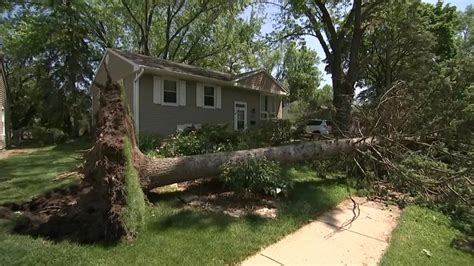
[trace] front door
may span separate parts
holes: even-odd
[[[237,130],[243,130],[247,129],[247,104],[244,102],[235,102],[234,105],[234,129]]]

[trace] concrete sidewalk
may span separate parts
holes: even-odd
[[[391,206],[387,207],[380,203],[368,201],[364,198],[354,198],[359,205],[360,214],[356,220],[346,226],[353,216],[353,204],[351,200],[344,201],[335,208],[319,217],[314,221],[276,243],[264,249],[257,254],[243,261],[241,265],[318,265],[322,264],[353,265],[377,265],[383,256],[384,252],[388,246],[391,233],[395,227],[400,213],[399,209]]]

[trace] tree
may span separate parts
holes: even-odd
[[[318,60],[316,52],[306,47],[304,43],[299,48],[295,42],[290,42],[287,46],[285,55],[283,61],[282,70],[279,74],[279,78],[284,81],[288,88],[290,93],[289,100],[291,102],[296,101],[303,101],[310,102],[315,98],[316,90],[319,86],[320,74],[317,65]]]
[[[137,5],[135,1],[121,0],[123,19],[123,23],[131,30],[133,38],[132,42],[136,42],[138,52],[144,54],[180,62],[207,67],[215,67],[219,70],[226,70],[230,72],[239,72],[241,65],[247,65],[252,59],[250,52],[255,50],[252,43],[261,26],[261,21],[255,15],[247,22],[236,15],[248,4],[245,0],[231,2],[223,0],[215,1],[205,1],[185,0],[160,2],[155,0],[146,0]]]
[[[474,7],[470,4],[463,13],[461,19],[460,30],[460,47],[459,51],[460,57],[467,56],[474,56]]]
[[[387,5],[374,12],[371,24],[367,26],[361,56],[364,60],[361,66],[361,77],[360,86],[367,88],[359,94],[359,98],[374,104],[378,104],[378,99],[388,90],[400,82],[413,82],[417,80],[424,80],[435,66],[433,60],[436,56],[433,52],[436,45],[436,39],[429,27],[429,19],[422,14],[426,6],[419,1],[411,1],[393,5]]]
[[[7,77],[11,88],[13,129],[35,126],[61,129],[74,137],[89,127],[90,113],[90,99],[88,89],[92,80],[94,72],[105,49],[110,47],[138,51],[151,55],[228,72],[237,73],[245,69],[252,69],[258,65],[257,55],[267,46],[256,38],[262,22],[255,14],[250,20],[244,20],[237,15],[247,1],[232,2],[224,1],[159,1],[149,0],[136,3],[128,0],[114,1],[81,0],[73,1],[43,1],[20,1],[4,5],[7,9],[1,19],[0,32],[2,36],[7,36],[2,51],[5,55],[8,73]]]
[[[350,124],[351,116],[352,103],[354,95],[354,87],[359,78],[360,52],[364,31],[364,27],[368,22],[372,11],[378,5],[380,1],[367,1],[363,3],[361,0],[354,0],[351,6],[347,1],[323,1],[317,0],[313,1],[291,0],[287,9],[286,16],[293,20],[301,22],[302,23],[286,23],[290,26],[288,36],[293,36],[310,35],[315,37],[319,42],[326,56],[327,70],[332,76],[332,86],[334,91],[333,104],[336,110],[335,120],[343,131],[348,130]],[[302,15],[304,20],[299,19]]]
[[[60,128],[71,135],[76,136],[81,128],[87,128],[90,102],[87,89],[93,74],[92,63],[98,56],[95,49],[90,43],[91,38],[88,34],[88,26],[81,21],[75,2],[69,1],[49,4],[38,1],[33,4],[27,3],[20,5],[14,5],[15,11],[7,18],[11,23],[4,23],[1,29],[2,35],[11,36],[5,42],[2,49],[6,55],[8,75],[11,91],[11,104],[13,129],[17,129],[27,126],[43,126],[51,128]]]
[[[428,19],[428,29],[434,36],[436,41],[433,49],[433,53],[438,56],[439,60],[445,60],[453,58],[456,54],[456,37],[458,34],[460,20],[458,12],[455,6],[451,6],[448,4],[444,5],[442,1],[438,1],[434,6],[428,3],[424,3],[422,8],[419,9],[420,14]]]

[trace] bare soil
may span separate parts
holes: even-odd
[[[277,217],[277,209],[280,204],[279,198],[252,193],[237,193],[226,188],[222,183],[217,180],[209,179],[203,179],[199,180],[180,183],[173,187],[174,192],[169,189],[165,188],[163,193],[161,189],[154,190],[148,197],[152,202],[171,195],[181,202],[187,205],[185,208],[203,210],[216,213],[222,213],[234,217],[240,217],[250,215],[258,216],[262,218],[268,218],[272,219]]]
[[[105,239],[105,230],[104,226],[98,226],[97,221],[101,218],[103,206],[101,202],[97,201],[96,194],[92,193],[92,187],[88,185],[83,184],[80,186],[75,186],[67,188],[53,190],[28,202],[19,204],[15,203],[6,204],[1,207],[0,218],[4,218],[13,220],[17,223],[13,229],[15,233],[24,234],[35,236],[41,236],[56,241],[67,240],[82,243],[91,243],[100,242]]]

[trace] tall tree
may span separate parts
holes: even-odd
[[[460,47],[459,52],[460,56],[474,56],[474,5],[469,5],[463,13],[461,17],[460,32]]]
[[[77,10],[76,1],[63,1],[59,3],[44,1],[14,5],[14,12],[7,18],[11,23],[4,23],[1,29],[2,35],[10,36],[5,42],[3,49],[6,56],[9,72],[8,77],[11,89],[11,104],[13,128],[17,129],[22,127],[36,125],[52,128],[61,128],[69,134],[77,135],[81,127],[87,127],[87,122],[89,118],[88,112],[90,104],[87,89],[93,74],[92,63],[98,56],[91,44],[87,26],[81,22],[80,16]]]
[[[434,5],[425,2],[422,8],[418,8],[421,15],[427,18],[428,22],[428,29],[435,37],[436,41],[433,50],[434,54],[441,60],[447,60],[453,58],[456,54],[456,37],[458,34],[459,25],[461,21],[457,10],[455,6],[450,6],[449,4],[445,4],[441,1],[439,1]]]
[[[364,59],[361,69],[361,79],[360,86],[366,89],[359,94],[359,98],[377,104],[377,100],[388,90],[395,84],[402,82],[413,82],[424,78],[434,66],[433,60],[435,56],[434,52],[436,44],[436,38],[429,29],[430,21],[423,13],[426,7],[419,1],[409,1],[395,5],[387,5],[375,12],[371,23],[367,26],[361,55]]]
[[[223,30],[229,30],[227,34],[232,34],[235,28],[239,28],[236,33],[246,26],[237,18],[237,14],[241,12],[247,1],[242,0],[229,2],[224,0],[212,1],[190,0],[168,1],[147,0],[139,2],[127,0],[120,0],[125,25],[131,30],[137,44],[138,52],[147,55],[151,55],[180,62],[195,63],[199,61],[227,51],[235,40],[227,41],[224,35],[220,35]],[[229,35],[230,39],[237,35]],[[237,44],[242,43],[239,39]]]
[[[362,0],[346,1],[337,0],[331,1],[316,0],[312,1],[298,0],[290,0],[287,9],[287,17],[300,23],[288,23],[290,32],[288,36],[303,35],[310,35],[316,37],[320,44],[326,56],[327,70],[332,76],[332,85],[334,92],[333,103],[336,110],[335,120],[340,126],[343,131],[348,130],[350,124],[352,104],[354,96],[354,87],[359,78],[360,55],[360,51],[364,34],[365,26],[369,20],[372,10],[382,1],[366,1],[362,2]]]

